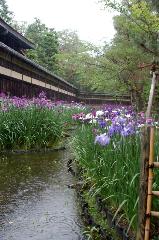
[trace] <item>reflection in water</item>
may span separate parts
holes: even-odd
[[[76,195],[73,189],[68,189],[66,185],[72,183],[72,178],[67,171],[66,163],[68,158],[68,153],[64,151],[59,153],[31,154],[16,155],[0,158],[0,240],[70,240],[77,240],[82,239],[81,234],[81,223],[80,218],[78,215],[78,209]]]

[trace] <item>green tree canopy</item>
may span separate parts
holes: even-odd
[[[25,37],[32,41],[35,45],[35,50],[30,50],[27,52],[27,56],[31,59],[35,61],[39,64],[47,68],[48,70],[53,71],[56,69],[56,55],[58,52],[58,38],[57,34],[55,30],[51,28],[49,28],[38,19],[36,18],[34,22],[27,27],[25,33]]]
[[[109,48],[105,53],[104,58],[108,67],[110,60],[112,68],[109,68],[111,73],[112,70],[116,74],[112,77],[114,78],[118,76],[118,81],[122,82],[127,90],[132,96],[134,101],[137,105],[139,109],[143,108],[145,99],[147,99],[149,91],[150,83],[149,79],[150,79],[149,71],[146,69],[140,70],[139,66],[143,63],[151,63],[154,56],[157,57],[159,56],[159,34],[158,36],[159,28],[159,17],[157,8],[158,6],[158,2],[147,0],[124,0],[120,1],[116,0],[103,0],[105,6],[119,12],[119,13],[114,19],[114,26],[116,30],[116,34],[113,40],[112,44]]]
[[[0,0],[0,17],[5,21],[10,24],[12,22],[13,18],[13,14],[10,10],[9,12],[8,6],[6,2],[6,0]]]
[[[92,78],[91,73],[88,66],[93,60],[93,54],[96,50],[96,47],[89,43],[85,41],[80,40],[78,35],[77,32],[69,31],[70,30],[66,30],[58,32],[59,46],[59,54],[57,55],[58,63],[58,69],[57,74],[61,75],[67,80],[79,87],[80,86],[84,84],[85,88],[89,88],[88,85],[89,87],[90,78]]]

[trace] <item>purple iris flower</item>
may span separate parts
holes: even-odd
[[[101,145],[101,146],[105,146],[109,144],[110,142],[110,137],[107,136],[105,132],[104,134],[98,135],[96,136],[95,141],[95,145],[97,143]]]
[[[96,117],[96,110],[94,109],[92,109],[92,116],[95,117]]]
[[[46,94],[43,90],[42,92],[40,92],[38,97],[41,99],[42,98],[46,98]]]
[[[100,127],[102,128],[106,127],[106,122],[103,120],[99,120],[98,122]]]
[[[121,117],[118,119],[118,122],[122,125],[126,123],[126,119]]]
[[[120,133],[122,129],[122,126],[119,124],[112,124],[109,128],[108,132],[109,136],[112,136],[113,134]]]
[[[131,135],[135,133],[135,131],[133,127],[133,126],[126,125],[128,126],[124,127],[122,131],[121,130],[121,135],[125,137]]]
[[[147,124],[152,124],[153,120],[152,118],[147,118],[146,121]]]
[[[111,137],[115,132],[115,128],[112,124],[109,128],[108,133]]]
[[[23,97],[24,98],[15,97],[15,95],[12,99],[12,103],[14,107],[15,106],[17,108],[26,108],[29,104],[27,99]]]
[[[6,97],[5,93],[1,92],[0,94],[0,98],[6,98]]]

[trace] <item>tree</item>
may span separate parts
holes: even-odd
[[[121,1],[115,0],[103,0],[105,6],[113,9],[119,12],[121,14],[114,18],[114,25],[117,31],[117,32],[113,41],[113,45],[110,49],[109,54],[111,54],[111,60],[113,56],[113,71],[117,71],[119,78],[119,80],[123,82],[128,91],[132,94],[134,100],[139,110],[143,108],[144,99],[148,98],[149,88],[150,88],[149,73],[147,70],[139,71],[139,65],[144,62],[147,63],[151,63],[154,56],[156,57],[159,56],[158,34],[159,28],[159,23],[158,25],[159,17],[156,10],[154,12],[154,6],[150,2],[152,1],[136,0],[125,0]]]
[[[27,27],[28,27],[28,25],[26,21],[19,21],[21,22],[14,20],[13,20],[11,24],[13,28],[17,30],[20,34],[25,35]]]
[[[92,91],[113,92],[125,91],[124,84],[121,84],[121,82],[117,81],[118,77],[113,75],[117,75],[117,70],[114,71],[112,66],[110,62],[105,58],[108,47],[100,48],[95,46],[91,43],[80,40],[76,32],[70,32],[69,30],[65,30],[58,33],[59,39],[59,54],[57,55],[58,61],[58,69],[57,74],[63,76],[67,80],[74,84],[78,87],[83,90]]]
[[[47,68],[48,70],[53,71],[56,69],[56,55],[58,52],[58,37],[56,31],[53,29],[49,28],[38,19],[36,18],[34,22],[28,26],[25,33],[25,37],[32,41],[34,44],[35,42],[35,50],[30,50],[26,53],[29,58],[35,61],[39,64]]]
[[[0,17],[5,21],[10,24],[12,22],[13,18],[13,14],[10,10],[9,12],[8,6],[5,0],[0,0]]]
[[[13,12],[10,11],[6,2],[6,0],[0,0],[0,17],[6,22],[19,32],[20,32],[23,36],[26,30],[27,24],[26,22],[19,22],[14,19],[14,15]]]
[[[90,63],[94,60],[93,59],[92,53],[96,50],[95,46],[87,42],[80,40],[77,33],[76,32],[72,32],[68,30],[63,30],[65,31],[58,32],[59,44],[59,54],[57,55],[58,63],[58,67],[57,74],[62,75],[65,79],[79,87],[82,87],[82,85],[86,88],[91,88],[87,86],[89,86],[90,78],[92,78],[91,73],[92,72],[88,72],[88,64],[86,63]]]
[[[159,1],[157,0],[149,0],[145,1],[148,2],[152,7],[152,9],[158,13],[159,13]]]
[[[158,7],[156,5],[151,3],[155,1],[147,0],[129,0],[131,1],[125,0],[121,1],[115,0],[103,0],[105,6],[113,9],[119,12],[120,12],[120,16],[124,17],[125,21],[123,28],[127,28],[127,30],[132,41],[140,47],[144,49],[146,51],[154,55],[159,55],[159,47],[158,43],[159,37],[158,33],[159,29],[159,15],[154,11],[153,10],[154,6]]]

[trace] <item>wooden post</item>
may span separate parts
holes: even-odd
[[[154,70],[152,78],[151,87],[150,91],[148,104],[146,114],[146,118],[149,118],[151,113],[152,106],[154,95],[156,85],[157,75],[155,71]]]
[[[139,195],[138,214],[138,227],[136,240],[144,240],[145,227],[146,221],[146,214],[147,202],[148,184],[148,166],[149,162],[150,142],[150,127],[145,126],[142,130],[141,141],[141,154],[140,173],[140,178]]]
[[[154,127],[151,127],[150,136],[150,150],[149,161],[149,165],[148,182],[148,189],[147,204],[146,217],[145,234],[145,238],[143,239],[148,240],[150,239],[150,222],[151,224],[150,219],[151,213],[152,197],[152,193],[153,177],[153,168],[151,166],[153,165],[154,159],[154,135],[155,131]]]
[[[145,233],[146,217],[147,202],[148,186],[148,168],[149,164],[150,144],[150,127],[146,126],[145,126],[142,131],[141,140],[141,154],[140,173],[140,182],[139,191],[138,220],[138,224],[137,235],[136,240],[144,240]],[[156,68],[156,64],[153,64],[152,71],[153,74],[151,83],[151,87],[150,91],[148,104],[146,114],[146,119],[150,117],[155,90],[157,77]]]

